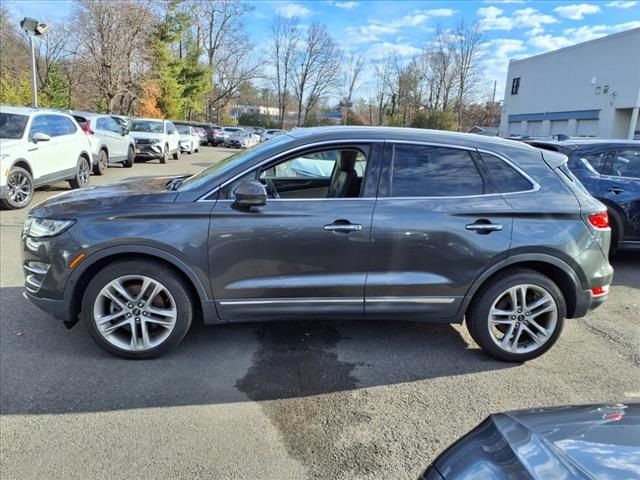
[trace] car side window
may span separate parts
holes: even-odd
[[[96,121],[96,128],[99,130],[108,130],[107,126],[106,125],[106,119],[104,118],[98,118]]]
[[[68,134],[67,127],[66,123],[64,122],[65,118],[61,116],[55,115],[47,115],[47,121],[52,137],[56,137],[66,135]]]
[[[450,148],[421,145],[413,145],[395,144],[394,151],[391,184],[391,197],[436,197],[480,195],[486,193],[488,189],[469,152]]]
[[[30,129],[30,136],[36,133],[43,133],[50,136],[53,136],[47,120],[47,116],[43,115],[37,115],[33,120]]]
[[[105,129],[114,133],[120,134],[121,132],[121,128],[119,124],[114,120],[110,117],[106,117],[104,118],[105,124]]]
[[[490,174],[496,188],[502,193],[506,193],[521,192],[531,190],[534,186],[524,176],[506,162],[494,155],[486,153],[481,153],[482,159]]]
[[[579,159],[583,166],[589,170],[593,173],[598,174],[605,174],[605,169],[610,153],[609,151],[606,151],[583,155],[579,155]]]
[[[73,122],[70,118],[64,117],[60,117],[65,125],[66,133],[69,134],[75,134],[78,130],[78,128],[74,121]]]
[[[624,150],[618,150],[612,158],[612,163],[608,174],[612,176],[632,178],[640,179],[640,149],[626,149]]]
[[[167,122],[166,126],[168,135],[169,134],[174,134],[176,133],[176,129],[174,125],[170,122]]]

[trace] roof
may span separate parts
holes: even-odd
[[[519,149],[529,151],[532,147],[521,142],[497,137],[491,137],[474,134],[436,130],[396,127],[334,126],[327,127],[299,128],[288,133],[290,137],[302,139],[313,134],[319,141],[324,138],[354,140],[361,136],[363,140],[377,139],[382,140],[399,140],[429,142],[483,149],[493,149],[503,147]]]
[[[530,143],[550,145],[561,147],[571,147],[575,148],[586,147],[609,146],[617,146],[640,147],[640,141],[636,140],[614,139],[584,139],[576,138],[578,139],[558,140],[535,140]]]

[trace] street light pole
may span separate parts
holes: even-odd
[[[30,46],[31,58],[32,94],[32,99],[33,107],[38,108],[37,92],[36,69],[35,48],[34,46],[33,35],[29,35]]]

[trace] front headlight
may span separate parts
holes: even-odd
[[[60,234],[72,226],[75,222],[75,220],[60,220],[44,218],[38,218],[28,217],[25,221],[23,230],[27,236],[37,238],[52,237]]]

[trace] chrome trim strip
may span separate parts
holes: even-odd
[[[285,151],[270,157],[247,169],[238,174],[214,188],[200,197],[196,202],[214,202],[217,200],[206,200],[207,197],[215,193],[220,189],[239,178],[248,173],[255,168],[261,167],[263,165],[300,150],[327,145],[358,143],[383,143],[387,140],[379,139],[365,139],[359,138],[357,139],[344,139],[328,140],[302,145]]]
[[[454,303],[456,299],[452,297],[410,297],[392,296],[387,297],[372,297],[366,299],[366,303],[409,303],[432,304],[449,304]]]
[[[30,287],[36,291],[37,291],[41,288],[42,284],[42,280],[37,277],[34,275],[27,275],[25,279],[25,287],[28,288]]]
[[[300,298],[296,299],[292,298],[257,300],[249,299],[251,300],[223,300],[218,303],[221,305],[249,305],[272,304],[307,304],[322,303],[326,304],[357,303],[363,303],[363,298],[354,298],[346,297],[344,298]]]
[[[283,304],[352,304],[363,303],[363,298],[358,298],[347,297],[343,298],[295,298],[273,299],[257,300],[259,299],[237,300],[223,300],[218,303],[223,306],[244,305],[260,305]],[[457,300],[453,297],[423,297],[415,296],[413,297],[391,296],[385,297],[374,297],[365,299],[366,303],[408,303],[431,304],[450,304]]]
[[[26,264],[22,266],[25,270],[36,275],[46,275],[48,271],[48,266],[46,269],[42,269],[35,267],[30,266],[29,264]]]

